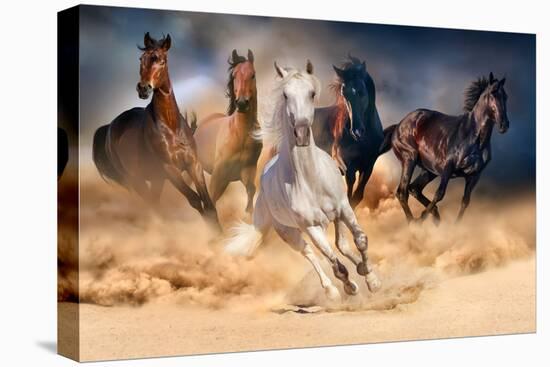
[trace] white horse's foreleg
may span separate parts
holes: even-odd
[[[367,250],[368,248],[368,238],[358,223],[352,208],[348,205],[342,209],[342,220],[349,228],[353,235],[354,241],[361,255],[361,261],[357,266],[357,272],[365,277],[367,285],[370,291],[373,292],[380,288],[380,282],[373,270],[371,265],[368,260]]]
[[[346,237],[344,233],[345,227],[344,223],[338,219],[334,221],[335,233],[335,240],[336,246],[342,254],[352,262],[356,267],[361,262],[361,258],[358,254],[353,251],[349,245]]]
[[[356,283],[349,279],[349,274],[347,269],[334,253],[322,227],[318,226],[306,227],[306,231],[315,245],[329,261],[332,267],[335,276],[344,283],[344,290],[351,295],[355,295],[359,289]]]
[[[321,266],[319,260],[313,251],[311,247],[302,237],[301,233],[298,229],[284,226],[279,224],[274,224],[273,228],[285,242],[286,242],[295,250],[301,253],[312,265],[319,277],[322,286],[328,298],[332,300],[340,300],[340,295],[338,289],[333,284],[329,277],[326,275]]]

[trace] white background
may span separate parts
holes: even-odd
[[[43,1],[3,0],[0,12],[0,234],[0,364],[4,366],[65,366],[77,364],[55,354],[56,320],[56,12],[77,3],[73,1]],[[550,143],[544,143],[549,136],[549,96],[550,40],[549,13],[544,1],[440,1],[348,1],[249,0],[153,1],[111,1],[92,1],[99,5],[114,5],[338,20],[537,33],[537,197],[538,241],[537,245],[538,271],[537,334],[399,343],[201,356],[97,363],[101,366],[210,366],[229,365],[252,366],[288,365],[377,366],[411,365],[436,366],[462,366],[493,365],[504,366],[549,365],[548,296],[548,271],[543,268],[548,260],[548,211],[550,179],[547,164]]]

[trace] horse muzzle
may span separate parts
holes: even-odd
[[[503,134],[506,133],[509,128],[509,121],[507,118],[505,119],[499,123],[499,133]]]
[[[143,84],[140,82],[138,82],[136,88],[139,98],[144,99],[148,99],[151,94],[153,90],[152,86],[149,84]]]
[[[294,133],[296,141],[296,146],[301,147],[306,147],[310,145],[311,129],[307,126],[298,126],[294,127]]]
[[[244,113],[248,111],[250,107],[250,100],[246,98],[238,98],[235,103],[236,105],[237,111],[241,113]]]

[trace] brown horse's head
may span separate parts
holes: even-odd
[[[507,114],[507,109],[506,105],[507,101],[507,95],[504,89],[505,78],[498,80],[490,72],[489,79],[489,85],[485,96],[490,118],[498,124],[500,134],[501,133],[505,133],[509,127],[509,122]]]
[[[229,66],[229,80],[227,86],[227,95],[230,99],[230,103],[227,111],[230,116],[235,111],[242,113],[247,113],[256,102],[256,94],[257,96],[254,63],[254,56],[251,50],[248,50],[247,59],[243,56],[238,55],[237,51],[233,50],[231,58],[228,60]]]
[[[168,80],[167,53],[171,45],[171,40],[170,35],[168,35],[159,40],[152,39],[148,31],[144,37],[144,47],[138,47],[143,52],[140,58],[140,79],[136,87],[139,97],[146,100],[154,90],[164,85]]]

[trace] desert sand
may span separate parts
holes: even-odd
[[[80,359],[84,361],[314,346],[531,332],[536,331],[535,196],[528,192],[504,199],[496,194],[475,196],[463,223],[453,223],[460,197],[461,185],[454,185],[439,209],[445,220],[438,227],[429,221],[421,225],[406,225],[400,206],[391,193],[392,181],[379,169],[367,188],[366,205],[357,209],[357,217],[369,236],[369,254],[383,285],[378,293],[370,293],[349,262],[343,261],[360,287],[359,295],[351,297],[343,294],[341,302],[328,302],[308,262],[273,234],[252,260],[231,257],[223,252],[223,236],[214,235],[199,217],[172,188],[167,187],[163,199],[166,204],[160,213],[148,210],[140,200],[124,190],[100,181],[93,171],[82,173],[79,258],[80,276],[74,278],[74,253],[68,251],[62,235],[59,256],[63,266],[60,273],[59,293],[60,323],[68,322],[63,315],[74,315],[77,307],[80,327]],[[225,228],[244,216],[245,196],[240,186],[231,186],[218,205],[221,221]],[[77,286],[80,305],[70,302],[76,298]],[[327,233],[334,239],[331,226]]]

